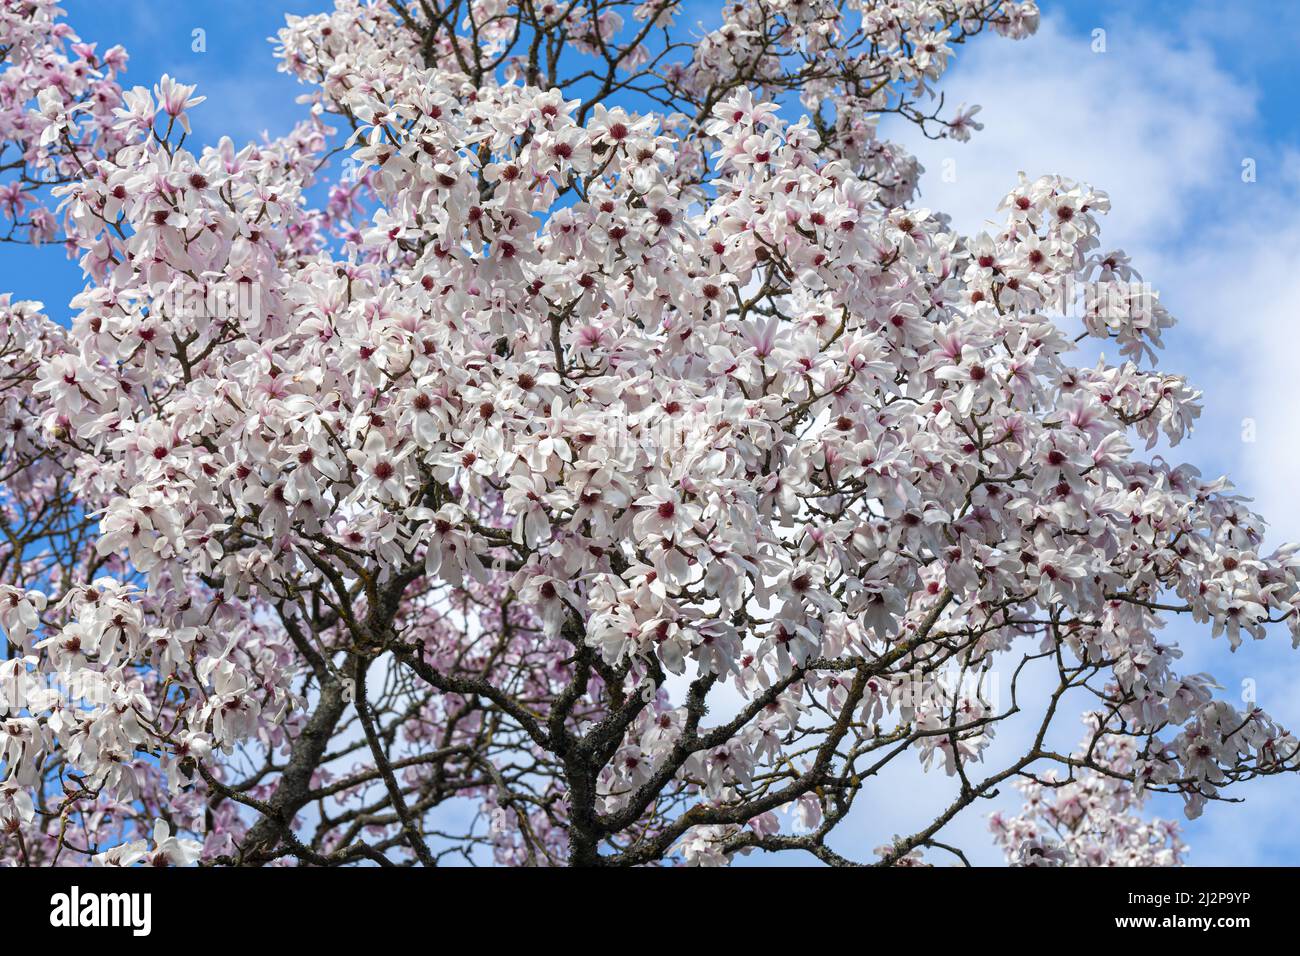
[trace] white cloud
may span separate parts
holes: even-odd
[[[1300,473],[1300,428],[1293,385],[1300,366],[1300,274],[1295,265],[1300,244],[1300,223],[1285,220],[1298,207],[1295,191],[1280,180],[1232,187],[1238,196],[1239,215],[1202,228],[1182,249],[1173,250],[1158,264],[1166,300],[1182,320],[1181,337],[1195,336],[1194,348],[1186,350],[1201,360],[1198,367],[1186,369],[1206,392],[1208,438],[1221,441],[1217,456],[1241,489],[1255,499],[1254,506],[1269,522],[1268,542],[1300,541],[1300,501],[1295,482]],[[1250,418],[1256,440],[1243,442],[1243,421]]]
[[[886,129],[914,151],[927,169],[921,203],[951,214],[958,230],[973,231],[994,214],[996,203],[1014,186],[1018,169],[1033,177],[1050,172],[1082,180],[1111,193],[1113,210],[1105,226],[1108,235],[1158,236],[1182,227],[1194,211],[1187,201],[1188,195],[1236,175],[1239,157],[1232,144],[1254,109],[1254,94],[1216,66],[1208,49],[1197,45],[1176,45],[1133,26],[1108,31],[1106,53],[1093,53],[1090,37],[1068,34],[1056,19],[1046,18],[1037,36],[1014,45],[992,38],[968,47],[942,87],[949,103],[979,103],[985,128],[965,144],[928,140],[896,124]],[[945,183],[940,176],[945,159],[955,162],[956,180]]]

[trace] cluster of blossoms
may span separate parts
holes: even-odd
[[[1236,643],[1284,620],[1297,632],[1295,552],[1258,553],[1261,523],[1224,482],[1133,452],[1133,441],[1178,443],[1198,413],[1197,395],[1181,378],[1148,367],[1170,315],[1127,294],[1128,259],[1099,245],[1104,193],[1057,177],[1021,179],[997,234],[962,237],[914,200],[919,166],[874,129],[889,112],[960,140],[979,124],[918,110],[958,44],[986,28],[1021,38],[1037,23],[1033,3],[930,0],[729,3],[717,30],[688,46],[671,30],[678,3],[378,5],[339,0],[333,13],[289,19],[277,51],[284,69],[311,86],[308,117],[286,137],[257,145],[184,148],[194,89],[165,78],[99,109],[93,136],[64,99],[21,144],[32,170],[78,168],[49,199],[87,278],[67,331],[34,304],[0,300],[3,526],[0,625],[7,639],[0,750],[0,860],[139,859],[158,819],[157,858],[252,865],[423,862],[484,853],[514,864],[725,863],[739,852],[801,850],[833,864],[850,859],[827,839],[883,766],[906,755],[955,779],[954,802],[936,822],[881,849],[878,863],[915,864],[948,819],[1008,781],[1054,763],[1079,772],[1080,802],[1114,808],[1146,791],[1179,792],[1193,815],[1227,783],[1297,768],[1297,741],[1259,711],[1240,712],[1173,668],[1178,650],[1157,640],[1161,613],[1188,613]],[[943,679],[998,667],[1047,670],[1057,683],[1034,746],[1010,765],[981,773],[985,750],[1009,709]],[[1067,757],[1043,749],[1047,727],[1066,695],[1100,706],[1108,748]],[[1082,284],[1116,293],[1091,297],[1080,334],[1118,342],[1124,364],[1070,365],[1077,337],[1051,309]],[[192,290],[255,290],[235,315],[174,307]],[[39,7],[52,48],[65,36],[48,4],[4,2],[4,35]],[[438,809],[467,798],[481,809],[466,830],[448,833]],[[1119,857],[1132,839],[1119,831],[1067,853]],[[1017,823],[1001,837],[1016,858],[1044,833]],[[323,179],[336,133],[352,164],[336,180]]]
[[[1137,755],[1132,739],[1101,734],[1099,715],[1091,715],[1092,736],[1086,740],[1076,759],[1086,758],[1099,769],[1085,769],[1067,780],[1060,780],[1055,770],[1049,770],[1042,781],[1027,777],[1016,784],[1025,796],[1023,812],[1010,820],[994,813],[991,824],[996,841],[1007,850],[1010,864],[1029,866],[1123,866],[1142,867],[1179,865],[1187,850],[1176,823],[1140,817],[1142,791],[1129,785]]]
[[[122,104],[122,90],[115,78],[126,69],[127,52],[119,45],[100,52],[96,43],[84,43],[61,17],[63,12],[53,0],[0,0],[0,161],[0,169],[13,172],[0,181],[0,233],[6,241],[46,242],[58,237],[59,224],[45,200],[52,185],[71,182],[83,175],[92,157],[114,151],[126,142],[128,136],[117,124],[114,109]]]

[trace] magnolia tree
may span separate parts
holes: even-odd
[[[697,29],[679,1],[339,0],[333,13],[287,19],[275,55],[304,86],[302,123],[281,140],[187,148],[196,90],[165,76],[152,88],[120,86],[127,56],[78,39],[51,0],[1,0],[0,212],[7,241],[64,244],[86,282],[62,322],[36,302],[0,298],[0,629],[0,859],[11,865],[164,863],[429,865],[457,859],[531,865],[721,864],[750,851],[802,851],[830,864],[966,861],[944,827],[1017,782],[1027,791],[1020,817],[993,816],[993,836],[1014,863],[1154,864],[1181,860],[1177,826],[1140,815],[1146,793],[1180,794],[1191,817],[1232,784],[1300,766],[1297,741],[1259,709],[1222,700],[1211,677],[1177,673],[1178,648],[1157,639],[1164,618],[1185,614],[1234,646],[1283,622],[1298,633],[1296,552],[1259,553],[1262,524],[1228,486],[1148,452],[1183,438],[1198,413],[1198,392],[1152,365],[1170,316],[1098,238],[1105,193],[1058,177],[1020,178],[993,233],[964,237],[917,202],[918,163],[877,133],[882,118],[962,141],[978,126],[972,108],[946,113],[934,87],[958,46],[983,32],[1021,39],[1036,28],[1034,3],[991,0],[746,0]],[[920,762],[948,791],[932,820],[880,847],[854,826],[853,805],[893,767]],[[993,762],[990,741],[1014,719],[1032,723],[1017,757]],[[1122,361],[1070,364],[1084,338],[1112,340]],[[1084,743],[1062,753],[1054,735],[1088,711]]]

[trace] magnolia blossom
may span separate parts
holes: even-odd
[[[0,296],[0,578],[0,860],[7,864],[381,865],[463,859],[525,865],[727,864],[739,854],[796,851],[827,863],[924,864],[953,851],[943,825],[1011,779],[1025,781],[1029,809],[994,830],[1014,862],[1176,863],[1183,852],[1173,829],[1136,813],[1144,793],[1180,794],[1190,816],[1253,777],[1296,770],[1300,744],[1265,713],[1222,700],[1209,676],[1178,673],[1179,648],[1159,639],[1165,618],[1186,614],[1223,647],[1299,629],[1296,549],[1262,552],[1260,520],[1230,486],[1149,449],[1179,444],[1200,412],[1198,391],[1154,362],[1173,320],[1156,298],[1134,292],[1130,259],[1102,243],[1103,190],[1048,174],[1009,178],[999,224],[967,237],[915,200],[919,164],[876,130],[886,113],[961,141],[980,129],[974,106],[943,116],[936,84],[966,40],[1027,37],[1038,23],[1032,1],[922,0],[726,4],[718,27],[692,42],[678,0],[570,5],[336,2],[333,11],[286,19],[275,56],[308,90],[296,128],[263,143],[192,143],[189,119],[214,105],[181,79],[121,90],[126,54],[81,43],[50,0],[0,6],[6,59],[0,77],[0,212],[8,239],[64,241],[85,276],[65,326],[37,303]],[[934,824],[853,847],[830,836],[894,761],[950,779],[952,804]],[[1007,764],[989,750],[1030,673],[1051,685],[1034,740],[1065,715],[1096,708],[1091,741],[1068,757],[1036,744]],[[1115,342],[1119,362],[1079,363],[1082,336]]]
[[[1168,866],[1180,864],[1187,851],[1176,822],[1144,819],[1139,813],[1145,792],[1128,784],[1138,758],[1133,738],[1105,734],[1100,714],[1087,715],[1091,733],[1073,759],[1085,768],[1063,780],[1052,769],[1040,780],[1030,776],[1017,784],[1025,799],[1022,813],[1010,819],[995,813],[990,818],[990,829],[1012,865],[1035,866]]]

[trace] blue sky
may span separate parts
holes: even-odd
[[[904,128],[885,127],[915,151],[927,168],[921,204],[951,213],[958,228],[977,231],[1022,169],[1032,176],[1052,172],[1086,180],[1112,193],[1103,242],[1126,249],[1181,323],[1169,335],[1161,367],[1185,374],[1205,393],[1206,410],[1193,437],[1170,456],[1197,465],[1207,476],[1230,475],[1270,521],[1269,544],[1300,539],[1300,503],[1291,489],[1300,469],[1300,423],[1287,388],[1300,365],[1300,337],[1293,334],[1300,297],[1300,138],[1294,94],[1300,87],[1300,29],[1291,0],[1244,0],[1230,4],[1182,0],[1044,2],[1040,35],[1016,45],[989,36],[962,49],[943,86],[950,103],[981,103],[984,128],[969,144],[930,143]],[[150,85],[166,71],[210,98],[192,112],[193,146],[229,134],[238,141],[287,131],[301,114],[293,99],[303,88],[275,71],[269,41],[287,13],[317,13],[329,0],[194,0],[162,6],[140,0],[64,0],[69,19],[84,40],[124,44],[132,56],[126,82]],[[1200,820],[1185,825],[1194,864],[1300,864],[1300,828],[1293,827],[1291,807],[1300,795],[1300,779],[1276,778],[1245,786],[1246,806],[1211,805]],[[1235,697],[1243,680],[1254,680],[1259,703],[1294,729],[1300,727],[1300,654],[1281,631],[1230,656],[1222,639],[1211,643],[1207,629],[1178,622],[1168,632],[1185,650],[1185,671],[1210,670]],[[946,782],[904,769],[857,816],[845,848],[856,856],[919,824],[950,792]],[[55,247],[34,250],[11,246],[0,251],[0,289],[45,302],[51,315],[62,318],[81,283],[78,269]],[[948,839],[967,848],[976,862],[999,862],[984,829],[984,813],[1016,805],[1009,788],[998,800],[959,817]],[[1063,720],[1058,745],[1069,748],[1079,726]],[[206,30],[206,53],[192,52],[192,30]],[[955,160],[955,182],[939,180],[943,160]],[[1179,801],[1155,805],[1163,815],[1182,817]],[[1255,162],[1256,182],[1242,182],[1241,163]],[[1096,29],[1105,30],[1105,53],[1092,50]],[[1253,421],[1256,441],[1243,441],[1243,421]]]

